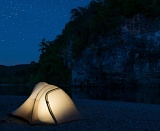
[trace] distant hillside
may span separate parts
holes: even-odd
[[[20,64],[22,65],[8,66],[0,65],[0,84],[25,84],[29,82],[30,72],[30,68],[31,68],[30,64]]]

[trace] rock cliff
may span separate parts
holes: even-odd
[[[96,84],[101,83],[119,82],[123,83],[127,82],[133,82],[139,84],[160,84],[160,40],[160,18],[153,18],[155,19],[146,18],[140,15],[137,15],[131,19],[123,18],[122,19],[121,31],[120,31],[118,36],[111,36],[105,37],[99,36],[96,43],[90,43],[83,51],[80,57],[75,60],[72,65],[72,85],[76,85],[85,84],[83,85],[94,83]]]

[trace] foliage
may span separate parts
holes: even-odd
[[[43,52],[40,56],[40,58],[38,68],[39,68],[37,72],[31,76],[30,81],[34,82],[43,81],[53,84],[65,83],[67,84],[69,82],[70,78],[70,71],[63,62],[64,60],[63,61],[62,49],[64,48],[64,44],[61,43],[63,43],[62,39],[59,38],[64,36],[60,35],[53,41],[49,41],[45,42],[46,41],[42,40],[41,44],[43,43],[45,45],[49,46],[49,48],[41,48],[42,53]]]
[[[141,14],[147,17],[154,17],[159,15],[160,7],[160,1],[158,0],[107,0],[110,2],[108,3],[114,6],[112,7],[116,6],[117,10],[121,13],[120,14],[126,17],[132,17],[137,14]]]
[[[0,80],[0,84],[28,84],[29,82],[29,78],[31,73],[32,75],[33,71],[31,68],[34,67],[30,64],[25,64],[23,65],[7,66],[0,66],[0,74],[1,78]]]

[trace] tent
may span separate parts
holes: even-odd
[[[20,117],[25,119],[31,123],[32,124],[38,124],[43,123],[52,124],[56,124],[66,122],[73,121],[81,119],[81,116],[75,105],[69,96],[61,89],[56,86],[48,84],[44,82],[39,82],[34,88],[29,98],[16,110],[12,112],[12,115]]]

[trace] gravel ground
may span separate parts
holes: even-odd
[[[6,131],[13,130],[24,130],[22,131],[29,130],[49,130],[47,131],[53,130],[68,131],[72,130],[91,131],[108,131],[112,130],[123,131],[127,130],[132,131],[137,131],[141,130],[150,131],[154,130],[155,131],[159,131],[160,129],[160,105],[156,105],[137,103],[116,102],[95,100],[81,99],[74,100],[75,103],[78,109],[84,118],[83,120],[66,123],[57,125],[31,125],[27,122],[10,116],[9,114],[22,104],[27,98],[26,96],[0,96],[0,129],[1,131],[6,130]]]

